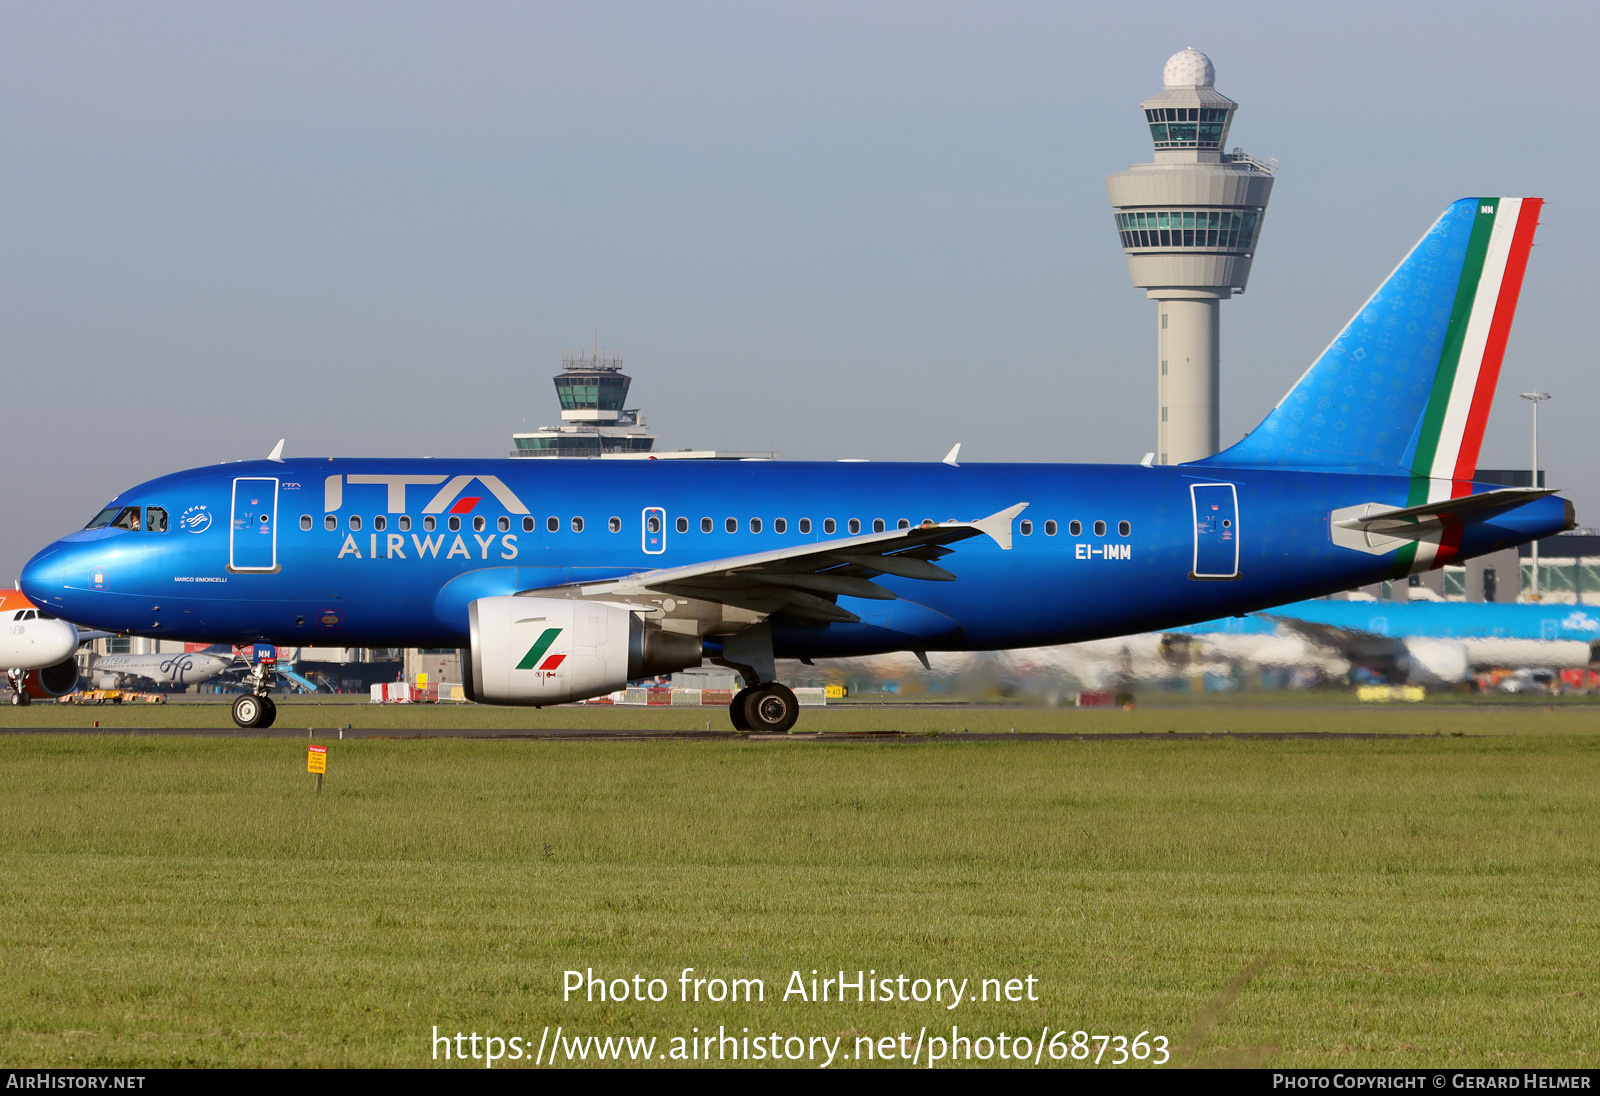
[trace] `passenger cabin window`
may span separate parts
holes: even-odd
[[[397,518],[397,526],[400,531],[405,532],[411,530],[411,518],[407,515],[403,515]]]
[[[1055,536],[1057,533],[1057,523],[1054,519],[1045,521],[1044,531],[1047,536]]]
[[[812,526],[811,519],[807,518],[801,518],[798,524],[799,532],[804,535],[810,534],[812,530]]]
[[[700,525],[702,533],[710,534],[713,530],[713,520],[709,517],[702,517]]]
[[[500,532],[509,532],[511,525],[510,518],[502,515],[497,520],[497,527]]]
[[[304,531],[308,531],[312,529],[312,520],[310,515],[302,515],[300,519],[300,528]]]
[[[1106,534],[1106,523],[1102,520],[1097,520],[1094,524],[1094,535],[1102,537]]]
[[[652,534],[657,534],[661,532],[662,523],[659,515],[655,514],[651,514],[646,523],[648,532]]]
[[[757,534],[762,533],[762,522],[760,518],[751,518],[749,521],[749,532]]]
[[[613,516],[608,519],[608,528],[611,533],[618,533],[621,529],[621,520],[618,516]]]
[[[874,519],[872,526],[873,532],[878,533],[884,532],[886,529],[886,522],[882,519]]]
[[[1131,533],[1131,523],[1125,520],[1118,523],[1118,534],[1123,537],[1128,537]]]
[[[687,533],[689,526],[688,519],[681,516],[676,519],[675,526],[677,533]]]
[[[429,515],[424,517],[423,522],[424,531],[431,532],[436,529],[437,522],[434,516]]]
[[[336,516],[330,514],[325,516],[324,523],[325,529],[331,531],[336,530],[338,523]]]
[[[168,527],[168,516],[166,510],[160,507],[146,507],[146,529],[151,532],[162,533],[166,532]]]
[[[375,531],[382,531],[386,530],[387,522],[386,517],[382,515],[374,516],[372,527]]]
[[[1022,536],[1031,536],[1033,531],[1033,523],[1029,520],[1024,520],[1019,523],[1019,530]]]
[[[848,523],[848,529],[851,534],[856,534],[860,532],[861,524],[859,519],[851,518]]]
[[[836,533],[837,525],[835,519],[829,518],[824,520],[823,528],[824,533],[830,535]]]
[[[738,526],[737,518],[730,517],[725,520],[725,526],[726,532],[731,533],[737,532]]]
[[[535,519],[531,516],[523,517],[522,528],[524,532],[532,532],[535,528]]]
[[[910,523],[909,519],[902,518],[897,521],[897,529],[902,530],[906,530],[910,528]]]
[[[1072,520],[1069,524],[1069,534],[1076,537],[1082,534],[1082,523],[1078,520]]]
[[[584,528],[584,519],[581,517],[572,517],[570,524],[571,530],[575,533],[581,533]]]
[[[457,532],[461,529],[459,516],[452,515],[447,518],[447,525],[448,531]]]
[[[786,519],[782,518],[775,518],[773,524],[773,529],[775,533],[780,534],[786,533],[787,527]]]
[[[351,515],[349,518],[349,528],[353,531],[359,531],[362,527],[362,518],[358,515]]]
[[[472,522],[473,530],[477,532],[481,532],[485,530],[486,521],[483,515],[478,515],[473,517]]]
[[[560,531],[560,521],[558,517],[554,516],[547,517],[546,525],[547,531],[552,533]]]

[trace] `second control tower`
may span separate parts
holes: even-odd
[[[1219,450],[1219,303],[1245,288],[1277,165],[1239,151],[1223,152],[1236,103],[1214,89],[1214,66],[1204,54],[1187,47],[1165,62],[1163,92],[1142,104],[1154,143],[1154,160],[1107,177],[1107,186],[1133,284],[1158,302],[1158,462],[1176,464],[1211,456]]]

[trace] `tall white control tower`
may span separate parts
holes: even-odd
[[[1163,92],[1141,104],[1154,142],[1154,160],[1106,177],[1108,189],[1132,282],[1158,303],[1158,462],[1173,465],[1213,455],[1219,448],[1219,302],[1245,289],[1277,163],[1259,160],[1238,149],[1223,152],[1237,103],[1214,90],[1214,66],[1204,54],[1187,47],[1165,62]]]

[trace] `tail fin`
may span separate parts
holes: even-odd
[[[1470,198],[1450,206],[1256,430],[1234,446],[1197,464],[1386,472],[1446,480],[1469,480],[1474,471],[1542,201],[1537,198]]]

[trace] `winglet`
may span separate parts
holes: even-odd
[[[1141,467],[1149,468],[1153,466],[1155,452],[1146,452],[1139,463]]]
[[[942,463],[954,467],[959,467],[958,459],[961,443],[957,442],[951,449],[943,459]]]
[[[976,529],[995,540],[1002,550],[1010,550],[1012,546],[1012,522],[1030,503],[1022,502],[989,516],[969,523]]]
[[[282,455],[286,439],[280,438],[280,439],[267,457],[267,460],[278,463],[283,463],[283,459]]]

